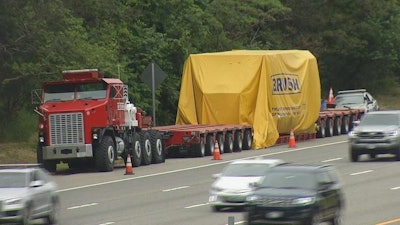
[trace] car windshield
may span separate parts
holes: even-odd
[[[291,172],[281,171],[273,171],[275,172],[271,172],[267,173],[259,187],[277,188],[296,189],[314,189],[317,187],[317,183],[315,178],[316,177],[311,174],[303,172],[297,172],[289,171]]]
[[[263,176],[270,166],[266,164],[256,163],[239,163],[237,164],[230,164],[226,166],[222,173],[223,176],[237,177],[254,176]]]
[[[44,102],[51,101],[68,101],[76,99],[102,99],[106,98],[107,91],[107,86],[105,82],[101,83],[90,83],[70,84],[72,83],[64,84],[55,84],[47,86],[44,91]]]
[[[28,185],[27,179],[27,175],[26,173],[16,172],[1,172],[0,175],[0,188],[18,188],[27,187]]]
[[[355,104],[363,104],[364,102],[364,98],[363,94],[350,94],[346,95],[337,95],[335,99],[336,104],[338,105]]]
[[[399,116],[396,114],[366,114],[363,118],[360,123],[361,126],[366,125],[395,125],[399,126],[400,125]]]

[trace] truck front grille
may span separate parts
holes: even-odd
[[[54,114],[49,116],[50,136],[50,145],[75,144],[83,144],[84,142],[83,113],[67,113],[65,114]]]

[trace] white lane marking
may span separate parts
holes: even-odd
[[[329,162],[341,160],[343,158],[338,157],[340,158],[334,158],[321,161],[322,162],[324,163]]]
[[[246,224],[246,221],[238,221],[233,223],[236,225],[237,224]],[[231,225],[229,224],[224,224],[227,225]]]
[[[400,186],[395,187],[391,188],[391,190],[400,190]]]
[[[185,207],[185,209],[196,208],[194,207],[199,207],[203,206],[208,205],[208,203],[204,203],[202,204],[198,204],[190,206]]]
[[[107,223],[98,224],[101,225],[108,225],[116,223],[114,222],[105,222]]]
[[[178,190],[188,188],[191,186],[180,186],[182,187],[178,187],[169,189],[161,190],[164,192],[166,192]]]
[[[369,173],[374,171],[372,170],[365,170],[367,171],[363,171],[350,174],[352,176],[364,174]]]
[[[88,204],[85,204],[77,206],[75,206],[67,208],[68,209],[77,209],[85,207],[90,207],[91,206],[98,205],[98,203],[92,203]]]
[[[128,178],[111,181],[97,183],[69,188],[63,189],[58,190],[57,192],[64,192],[76,190],[93,187],[109,184],[112,184],[127,181],[145,178],[175,173],[184,171],[193,170],[201,168],[210,167],[216,165],[222,164],[226,164],[236,160],[238,159],[234,159],[232,160],[222,161],[220,162],[203,165],[192,167],[174,170],[146,175]],[[314,146],[299,148],[272,153],[270,153],[254,156],[242,158],[240,159],[248,159],[257,157],[261,157],[272,156],[288,153],[301,151],[305,150],[310,149],[327,146],[339,144],[343,143],[347,143],[349,141],[338,141],[340,142],[336,142],[330,143]]]

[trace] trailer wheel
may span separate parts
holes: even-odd
[[[324,138],[325,136],[325,120],[322,119],[322,121],[321,119],[318,125],[317,138]]]
[[[164,151],[162,139],[162,136],[160,132],[156,130],[151,130],[150,133],[151,146],[153,157],[152,162],[155,163],[160,163],[165,162]]]
[[[200,138],[200,143],[198,145],[194,146],[193,151],[192,153],[194,157],[204,157],[205,155],[205,145],[204,138],[202,135]]]
[[[220,153],[221,154],[225,153],[224,152],[224,146],[223,135],[221,134],[217,134],[216,138],[217,138],[218,145]]]
[[[251,149],[252,145],[252,137],[251,130],[247,129],[244,131],[243,144],[243,150],[247,150]]]
[[[349,131],[351,131],[354,127],[354,122],[356,119],[356,115],[352,114],[350,115],[349,124]]]
[[[132,142],[130,147],[129,152],[131,155],[131,162],[133,167],[138,167],[141,165],[142,159],[142,152],[141,147],[140,138],[139,134],[135,132],[133,135],[133,137]],[[126,165],[127,156],[126,156],[124,160]]]
[[[151,163],[152,159],[152,148],[151,144],[150,137],[149,133],[145,131],[141,131],[143,132],[140,132],[140,138],[142,157],[142,164],[140,165],[148,165]]]
[[[334,119],[333,131],[333,135],[337,136],[340,135],[341,135],[341,118],[337,116]]]
[[[114,167],[114,163],[116,154],[115,149],[114,143],[111,137],[109,136],[104,136],[100,143],[96,152],[95,161],[96,169],[101,172],[105,172],[112,171]]]
[[[214,145],[213,136],[211,135],[207,135],[206,138],[205,153],[206,156],[209,156],[213,154],[214,150]]]
[[[227,153],[232,153],[233,151],[233,137],[232,133],[228,132],[228,134],[227,132],[225,136],[224,147],[224,152]]]
[[[333,126],[332,122],[333,124],[332,118],[327,118],[326,123],[325,132],[325,136],[328,137],[332,137],[333,135]]]
[[[343,134],[347,134],[349,130],[349,117],[347,116],[343,116],[342,120],[341,133]]]
[[[237,131],[233,134],[235,135],[234,138],[234,151],[237,152],[241,152],[242,150],[243,144],[242,137],[242,133],[241,131]]]

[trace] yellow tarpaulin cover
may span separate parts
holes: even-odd
[[[315,133],[315,123],[319,115],[320,103],[320,81],[316,58],[308,50],[237,50],[224,52],[197,54],[190,55],[184,64],[181,88],[177,115],[176,124],[248,124],[253,126],[254,132],[253,148],[263,148],[274,145],[280,133],[289,133],[292,128],[295,133],[300,132]]]

